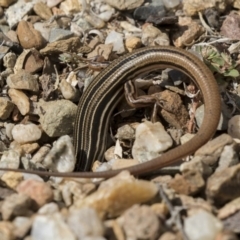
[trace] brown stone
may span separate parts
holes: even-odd
[[[201,191],[205,185],[204,179],[202,177],[201,173],[197,171],[189,171],[183,175],[177,174],[175,175],[174,180],[173,178],[169,184],[169,187],[173,188],[177,193],[182,194],[189,195],[193,195]]]
[[[14,235],[14,227],[13,223],[12,223],[8,221],[1,221],[0,224],[0,235],[2,240],[12,240],[16,239]]]
[[[14,104],[6,98],[0,97],[0,119],[4,120],[8,118],[12,112],[14,107]]]
[[[36,151],[40,147],[38,143],[28,143],[21,145],[21,147],[24,153],[31,154]]]
[[[52,201],[53,199],[53,192],[50,186],[47,184],[43,182],[31,179],[27,179],[29,180],[22,181],[17,187],[17,189],[18,193],[22,193],[27,195],[31,197],[36,202],[38,207],[40,207],[47,203]]]
[[[188,120],[188,113],[185,107],[182,102],[181,97],[177,94],[171,91],[167,90],[164,91],[159,93],[155,93],[154,95],[161,105],[162,106],[159,113],[164,119],[167,122],[172,126],[173,126],[178,129],[182,129],[186,124]]]
[[[205,30],[200,24],[188,17],[183,17],[185,18],[179,18],[179,27],[178,31],[173,34],[173,41],[175,46],[178,47],[183,47],[187,44],[191,44],[196,39],[203,34]]]
[[[10,88],[15,89],[20,89],[29,91],[38,92],[39,90],[38,80],[38,76],[37,75],[33,75],[28,72],[24,70],[20,70],[14,74],[9,75],[7,78],[7,83]]]
[[[74,208],[80,208],[84,206],[87,207],[91,207],[95,209],[101,217],[112,217],[117,216],[130,207],[135,204],[146,202],[154,198],[158,190],[157,186],[154,183],[142,180],[138,180],[131,176],[128,171],[124,171],[120,173],[120,174],[101,183],[97,191],[83,199],[77,200],[74,204]]]
[[[23,51],[17,59],[16,63],[14,67],[14,71],[17,72],[21,72],[22,68],[23,69],[28,73],[35,73],[39,71],[43,68],[43,59],[41,59],[40,54],[36,49],[31,49]]]
[[[47,5],[42,2],[37,2],[36,4],[35,2],[33,9],[37,15],[41,17],[42,19],[47,20],[52,17],[52,13],[50,9],[49,9]]]
[[[219,209],[218,213],[218,217],[219,219],[223,219],[227,218],[227,217],[232,215],[237,212],[240,211],[240,197],[239,197],[235,199],[230,202],[229,202],[220,209]]]
[[[10,6],[13,2],[16,2],[16,0],[0,0],[0,6],[2,7],[6,7]]]
[[[200,0],[202,1],[196,0],[184,0],[182,1],[183,7],[183,9],[186,14],[186,15],[190,16],[197,15],[198,12],[202,12],[206,9],[211,8],[215,8],[220,12],[222,12],[226,10],[227,5],[231,3],[231,0],[230,1],[222,0]]]
[[[43,55],[51,55],[63,53],[69,52],[73,52],[75,53],[80,51],[81,53],[82,45],[83,45],[79,37],[73,37],[65,40],[61,40],[50,43],[48,43],[46,47],[40,50],[40,53]]]
[[[6,172],[1,176],[1,180],[9,187],[13,189],[15,189],[19,183],[23,180],[23,175],[22,173],[14,172]]]
[[[26,115],[30,110],[30,104],[29,99],[26,95],[26,94],[19,90],[13,89],[9,89],[8,93],[10,97],[11,98],[13,103],[18,107],[18,109],[22,115]]]
[[[21,46],[26,49],[34,48],[39,49],[43,47],[45,43],[45,41],[39,31],[35,30],[32,24],[26,21],[23,21],[23,20],[19,22],[17,29],[17,33]]]

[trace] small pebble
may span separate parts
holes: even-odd
[[[104,230],[105,232],[104,226],[97,213],[94,209],[86,207],[81,208],[81,209],[71,212],[69,217],[68,218],[67,222],[70,227],[76,236],[80,239],[82,239],[88,237],[100,237],[104,235]]]
[[[65,135],[73,132],[73,124],[75,119],[77,108],[75,104],[68,100],[57,100],[55,101],[49,101],[47,102],[41,101],[38,103],[39,109],[41,109],[44,111],[39,111],[40,121],[42,128],[48,136],[53,137],[57,137]],[[58,120],[61,119],[61,121]]]
[[[16,54],[12,53],[8,53],[4,56],[3,61],[3,65],[7,68],[14,68],[14,66],[16,62]]]
[[[8,93],[12,101],[18,108],[18,109],[23,116],[29,113],[30,109],[30,104],[29,99],[25,93],[19,90],[13,89],[9,89]]]
[[[38,208],[39,207],[40,207],[47,203],[52,201],[53,197],[53,193],[51,188],[48,184],[37,180],[30,179],[22,181],[19,185],[18,185],[16,190],[17,190],[18,193],[24,194],[28,196],[36,202]]]
[[[45,41],[40,33],[36,30],[34,28],[32,24],[23,20],[19,22],[17,29],[17,33],[19,40],[19,41],[23,48],[28,49],[33,48],[40,49],[44,46],[45,42]]]
[[[55,172],[69,172],[73,171],[75,167],[76,161],[73,145],[70,137],[68,136],[62,136],[54,143],[52,148],[45,157],[43,161],[43,165],[49,168]]]
[[[14,104],[6,98],[2,97],[0,97],[0,119],[3,120],[7,119],[10,115],[12,112],[14,108]]]
[[[211,214],[205,211],[198,211],[200,212],[196,214],[185,219],[184,230],[185,230],[188,237],[192,240],[209,240],[214,239],[217,235],[223,228],[221,221]]]
[[[109,43],[113,44],[113,51],[115,51],[119,54],[124,53],[125,51],[123,40],[123,36],[122,34],[115,31],[111,31],[108,35],[105,41],[105,44],[111,44]]]
[[[23,144],[24,143],[28,143],[33,142],[39,140],[42,134],[42,132],[38,126],[32,123],[28,123],[26,124],[18,124],[13,127],[12,131],[13,139],[19,143]]]
[[[27,216],[33,213],[31,209],[33,204],[32,202],[32,199],[28,196],[24,194],[19,194],[15,193],[6,198],[3,203],[1,207],[1,211],[3,219],[5,220],[9,220],[17,216]]]
[[[236,115],[234,116],[229,120],[228,125],[228,134],[233,138],[235,138],[240,139],[240,129],[239,131],[240,127],[239,129],[240,121],[240,115]]]
[[[59,213],[53,213],[55,214],[47,215],[48,216],[43,215],[39,215],[34,218],[32,227],[31,231],[31,235],[32,239],[36,240],[51,239],[72,240],[76,240],[75,236],[74,235],[71,231],[69,227],[65,222],[63,216]]]
[[[0,163],[0,167],[3,168],[11,168],[18,169],[20,164],[20,154],[18,152],[11,149],[7,150],[9,151],[4,151],[1,157]],[[2,171],[1,174],[2,176]]]
[[[10,88],[22,90],[26,90],[34,92],[38,92],[39,91],[38,76],[30,74],[24,70],[21,70],[11,75],[7,78],[7,83]]]
[[[145,162],[154,158],[160,156],[161,153],[171,147],[173,142],[171,138],[164,129],[163,125],[159,122],[153,123],[147,121],[145,122],[140,124],[136,129],[136,139],[133,146],[132,150],[133,158],[138,160],[141,162]]]

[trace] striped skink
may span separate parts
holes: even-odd
[[[194,152],[211,138],[215,132],[220,118],[221,106],[220,96],[217,83],[210,70],[206,67],[202,61],[192,54],[184,50],[172,47],[161,46],[157,47],[146,47],[125,55],[115,60],[94,79],[87,88],[80,100],[78,107],[75,123],[74,132],[74,143],[77,162],[75,172],[71,173],[60,173],[0,168],[0,170],[10,170],[48,176],[99,178],[109,178],[126,169],[132,174],[136,176],[144,174],[176,163],[184,157]],[[161,156],[144,163],[124,169],[99,172],[78,172],[81,171],[88,171],[91,167],[94,160],[102,160],[106,146],[107,133],[109,124],[109,120],[113,110],[123,95],[123,86],[125,82],[143,73],[166,68],[170,68],[180,70],[190,77],[201,91],[204,101],[204,120],[198,132],[193,139],[182,145],[168,151]]]

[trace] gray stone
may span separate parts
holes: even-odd
[[[46,133],[48,136],[53,137],[57,137],[72,133],[73,131],[73,124],[75,120],[76,110],[77,112],[77,106],[70,101],[66,100],[58,100],[56,101],[48,101],[50,102],[39,101],[39,109],[41,109],[44,111],[39,111],[40,121],[42,128]]]
[[[50,30],[49,41],[50,43],[53,42],[60,40],[63,40],[68,38],[73,37],[74,34],[71,31],[63,29],[57,28],[58,29],[54,28],[56,29],[52,29]]]
[[[39,90],[38,80],[38,76],[30,74],[24,70],[21,70],[15,74],[11,74],[7,79],[7,83],[10,88],[25,90],[36,92],[40,91]]]

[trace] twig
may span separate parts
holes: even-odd
[[[184,230],[181,218],[181,216],[180,212],[186,208],[182,207],[177,207],[173,206],[168,197],[164,191],[162,186],[160,184],[158,185],[159,189],[159,193],[162,199],[162,200],[167,206],[170,212],[171,217],[168,219],[166,224],[171,226],[172,225],[175,223],[176,226],[182,234],[184,240],[189,240],[189,239]]]
[[[214,34],[214,32],[207,24],[203,18],[202,13],[200,12],[198,12],[199,18],[203,26],[207,31],[208,32],[212,34]]]

